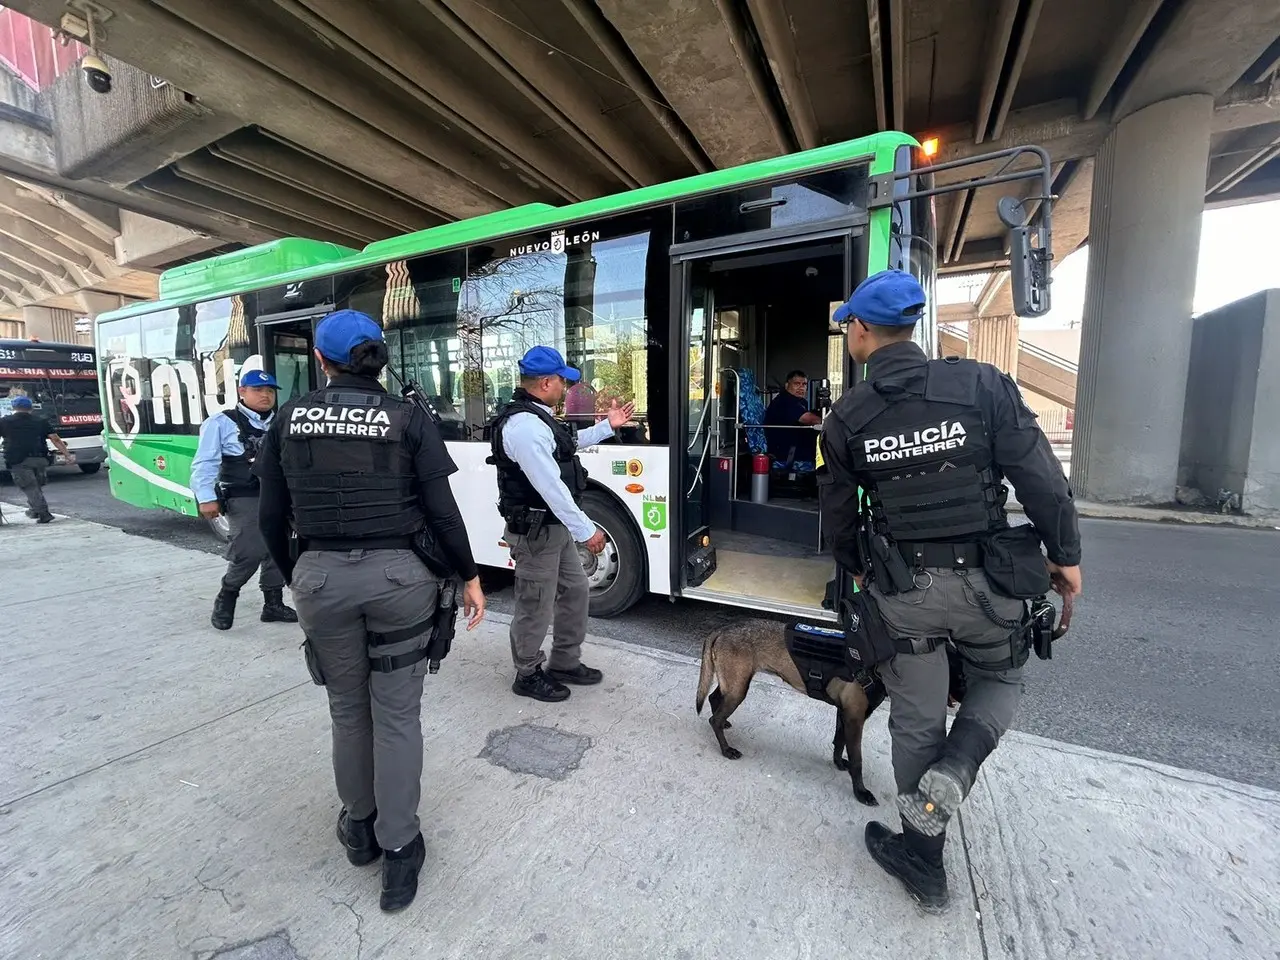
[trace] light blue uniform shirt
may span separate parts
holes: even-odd
[[[236,456],[245,452],[239,437],[239,428],[231,417],[220,413],[206,419],[200,426],[198,445],[191,469],[191,489],[198,503],[212,502],[216,500],[215,483],[218,477],[223,455]],[[274,416],[274,409],[265,417],[239,403],[238,408],[247,418],[250,424],[266,431]]]
[[[574,503],[572,494],[561,479],[559,466],[554,459],[555,442],[553,432],[542,420],[532,413],[522,412],[511,416],[502,430],[504,453],[519,466],[534,488],[543,498],[552,512],[567,528],[576,543],[584,543],[596,533],[596,524]],[[594,426],[577,432],[578,448],[594,446],[613,436],[614,430],[606,418]],[[553,411],[549,407],[539,404],[550,415]]]

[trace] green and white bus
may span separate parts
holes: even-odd
[[[636,401],[635,421],[614,441],[582,452],[591,479],[584,506],[609,538],[601,556],[582,555],[592,586],[592,614],[616,616],[647,593],[700,598],[762,610],[821,618],[834,568],[820,530],[812,448],[815,428],[790,427],[795,443],[769,459],[760,413],[793,370],[806,373],[811,408],[827,408],[857,377],[831,312],[868,273],[895,266],[917,275],[931,299],[918,339],[927,352],[937,353],[933,297],[936,267],[934,195],[1014,180],[1040,187],[1035,227],[1017,221],[1018,199],[1000,205],[1011,230],[1015,282],[1032,293],[1024,313],[1046,309],[1050,167],[1042,150],[1026,147],[982,158],[988,164],[1008,158],[1002,169],[959,184],[934,186],[933,175],[971,161],[931,166],[915,138],[890,132],[558,208],[536,203],[373,243],[361,251],[304,239],[285,239],[170,269],[160,277],[160,299],[102,315],[95,324],[113,495],[129,503],[197,515],[188,482],[200,422],[235,403],[237,374],[249,367],[263,367],[278,376],[281,402],[319,385],[312,349],[314,324],[334,308],[357,308],[383,324],[395,370],[418,383],[441,417],[444,435],[459,471],[452,479],[479,563],[510,567],[483,428],[518,385],[517,359],[534,344],[552,345],[585,375],[566,400],[565,416],[589,425],[618,397]],[[1013,169],[1021,156],[1035,160],[1035,169]]]

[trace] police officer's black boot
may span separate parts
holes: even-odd
[[[376,817],[376,810],[368,818],[357,820],[351,817],[347,809],[343,807],[338,818],[337,829],[337,837],[343,845],[347,858],[353,865],[362,866],[372,863],[380,857],[383,852],[376,839],[374,828]]]
[[[905,824],[903,833],[895,833],[883,823],[872,821],[866,825],[864,840],[870,856],[887,872],[901,881],[908,892],[923,909],[932,912],[942,912],[950,901],[943,859],[945,834],[934,837],[924,836]]]
[[[382,874],[382,888],[379,905],[383,911],[391,912],[408,906],[416,896],[418,885],[418,875],[425,861],[425,845],[422,834],[418,833],[412,842],[397,850],[385,850]]]
[[[212,625],[218,630],[228,630],[233,626],[238,591],[232,591],[223,586],[215,598],[211,621]]]
[[[260,618],[262,622],[273,622],[296,623],[298,619],[296,612],[283,602],[283,588],[263,590],[264,602]]]
[[[975,782],[979,767],[996,746],[996,739],[988,729],[975,721],[961,717],[954,722],[939,758],[922,776],[916,792],[899,795],[899,810],[903,820],[924,835],[937,837],[945,831],[948,821],[957,811]]]

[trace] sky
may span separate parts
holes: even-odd
[[[1266,288],[1280,288],[1280,200],[1205,211],[1203,222],[1193,312],[1199,315]],[[1053,306],[1049,314],[1039,319],[1022,319],[1019,324],[1026,329],[1059,329],[1079,324],[1083,314],[1088,257],[1087,245],[1066,257],[1053,272],[1052,296]],[[938,303],[963,302],[973,298],[964,288],[971,280],[939,280]]]

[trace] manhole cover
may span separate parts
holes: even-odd
[[[561,781],[577,768],[586,751],[593,743],[589,737],[543,726],[524,724],[491,731],[480,757],[516,773],[524,773]]]

